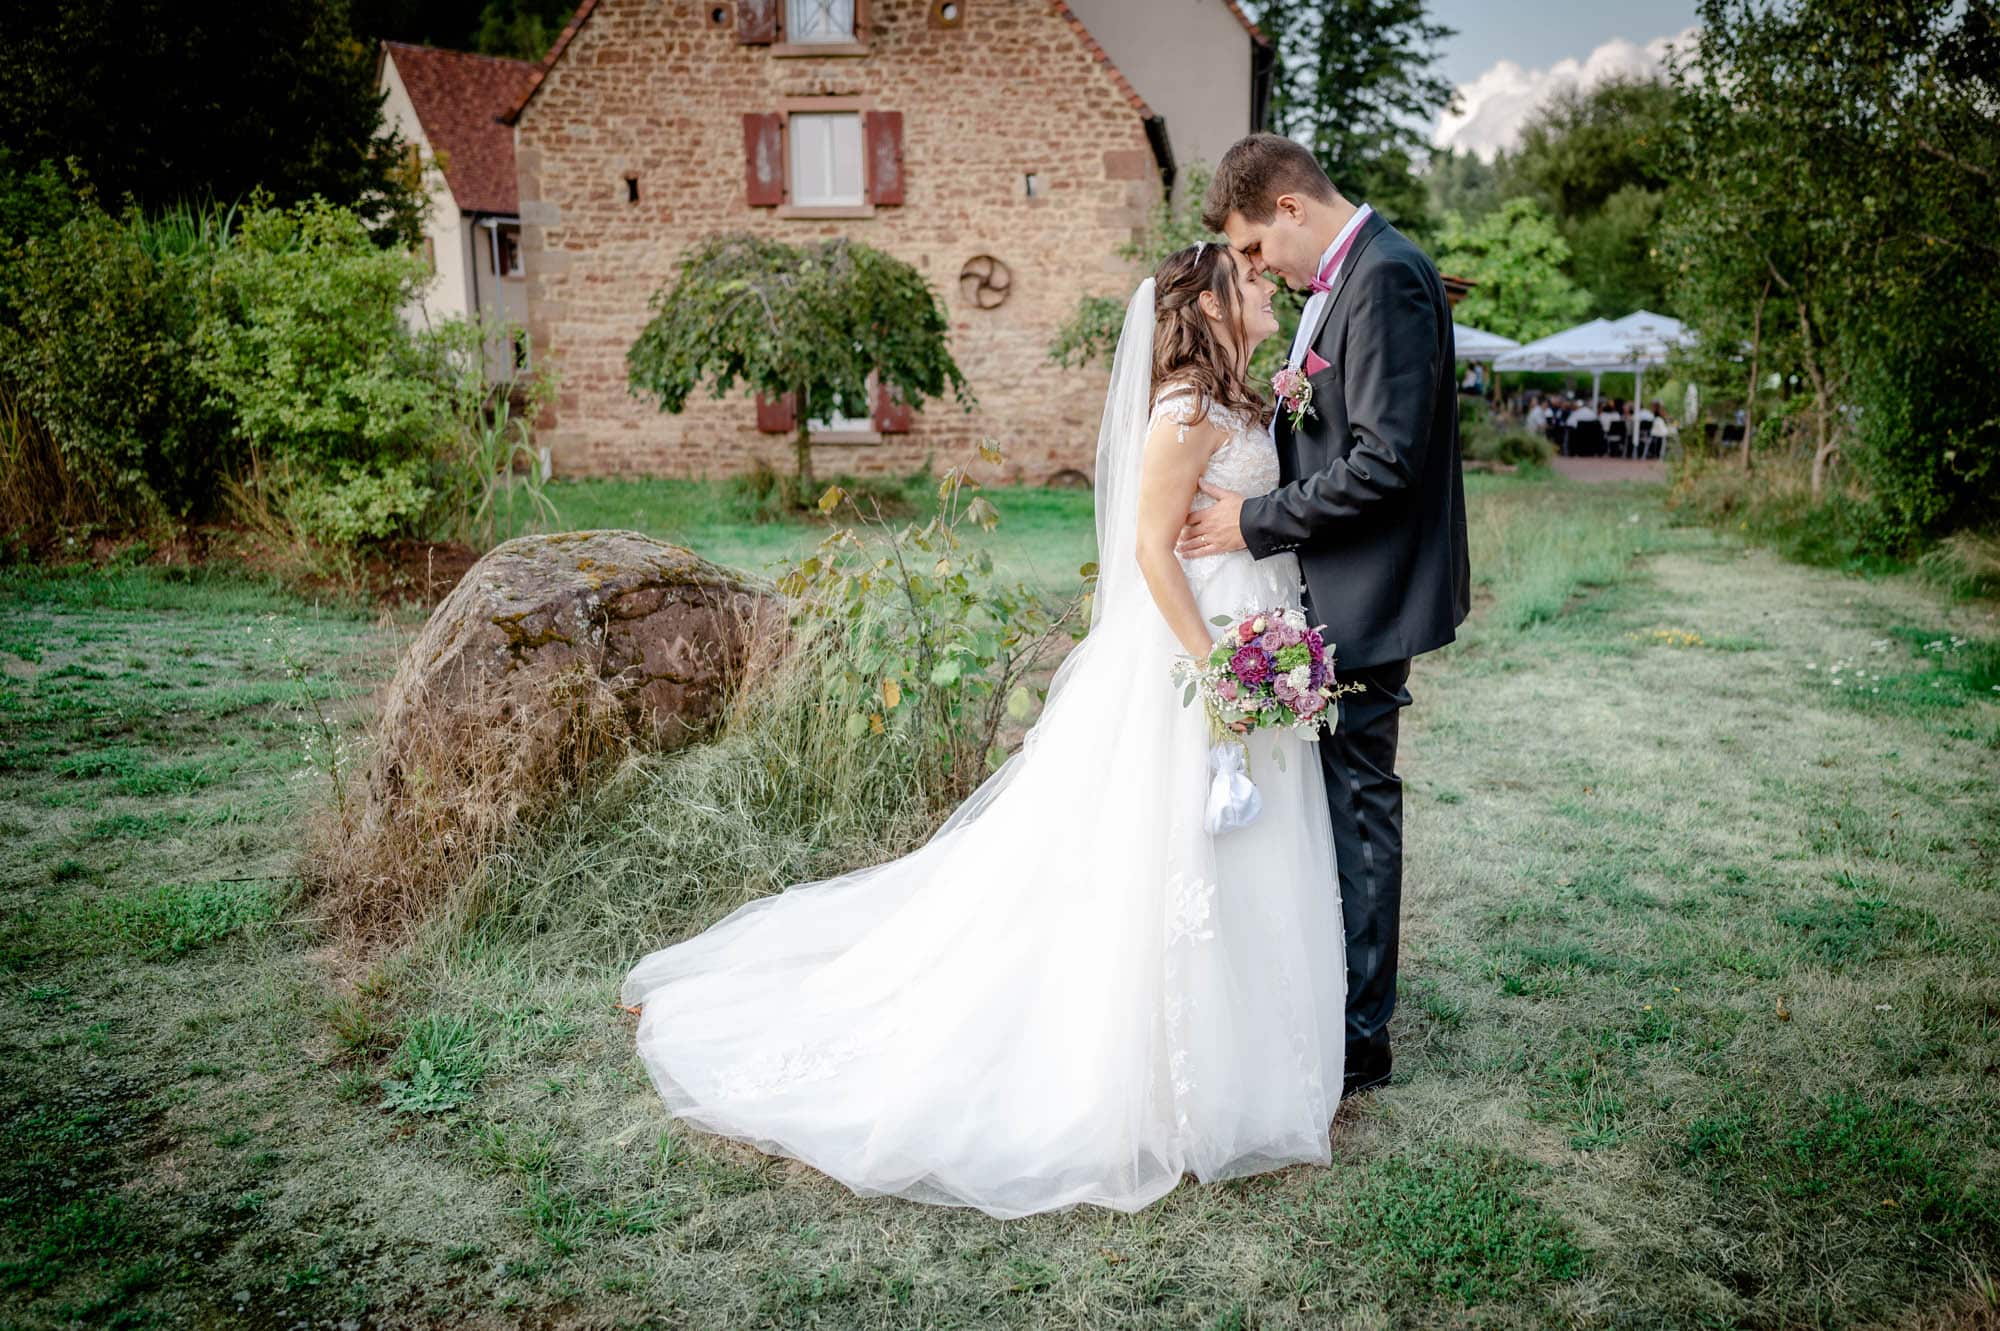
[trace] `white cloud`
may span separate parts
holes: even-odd
[[[1691,27],[1677,35],[1658,37],[1642,46],[1621,37],[1599,46],[1582,59],[1563,59],[1547,69],[1529,70],[1510,60],[1501,60],[1470,82],[1459,86],[1459,111],[1442,113],[1431,135],[1434,145],[1470,151],[1490,162],[1499,150],[1516,147],[1522,123],[1559,91],[1569,89],[1587,91],[1614,78],[1664,76],[1668,51],[1690,41],[1696,30]]]

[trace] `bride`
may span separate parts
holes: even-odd
[[[892,1195],[1010,1218],[1087,1203],[1133,1212],[1164,1196],[1188,1171],[1207,1182],[1330,1158],[1329,1127],[1342,1087],[1346,974],[1341,916],[1323,778],[1311,744],[1284,730],[1257,730],[1246,739],[1263,812],[1248,826],[1213,837],[1204,830],[1209,723],[1169,678],[1177,652],[1207,656],[1213,616],[1300,603],[1301,573],[1293,553],[1178,558],[1173,546],[1200,480],[1254,494],[1276,485],[1279,463],[1246,369],[1252,349],[1275,330],[1270,286],[1223,244],[1205,243],[1169,255],[1129,302],[1098,442],[1096,503],[1101,572],[1088,635],[1061,665],[1025,744],[919,848],[901,859],[756,899],[692,938],[644,957],[624,980],[623,1002],[642,1006],[637,1048],[670,1112],[696,1127],[806,1162],[862,1195]]]

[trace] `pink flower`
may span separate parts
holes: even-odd
[[[1252,686],[1260,685],[1270,674],[1270,658],[1259,648],[1252,646],[1244,646],[1233,655],[1230,662],[1231,670],[1242,683]]]
[[[1326,706],[1326,700],[1316,692],[1307,692],[1299,695],[1294,708],[1301,719],[1308,720],[1318,715]]]
[[[1247,643],[1252,641],[1257,635],[1258,630],[1254,626],[1254,620],[1245,618],[1237,627],[1237,631],[1240,641]]]
[[[1224,678],[1218,685],[1218,693],[1226,700],[1234,702],[1238,697],[1239,693],[1237,682],[1233,679]]]

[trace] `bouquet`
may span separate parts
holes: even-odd
[[[1174,680],[1185,685],[1182,701],[1185,707],[1200,698],[1209,717],[1212,737],[1210,764],[1213,774],[1206,825],[1212,834],[1249,824],[1261,809],[1261,799],[1247,773],[1247,749],[1239,736],[1259,728],[1281,726],[1306,739],[1316,739],[1333,721],[1332,701],[1363,686],[1338,684],[1334,675],[1332,653],[1319,628],[1307,626],[1303,611],[1289,607],[1247,611],[1239,620],[1222,615],[1211,622],[1226,628],[1204,661],[1182,656],[1174,665]]]

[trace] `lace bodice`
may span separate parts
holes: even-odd
[[[1279,465],[1274,443],[1264,424],[1235,409],[1214,404],[1209,410],[1209,420],[1226,431],[1227,438],[1214,452],[1201,478],[1215,486],[1246,494],[1262,494],[1276,487],[1279,480]],[[1197,396],[1192,390],[1169,385],[1155,401],[1151,417],[1156,421],[1163,416],[1180,423],[1182,439],[1197,410]],[[1198,492],[1190,506],[1197,509],[1213,505],[1214,499]]]
[[[1226,438],[1213,453],[1200,479],[1214,486],[1247,495],[1265,494],[1279,485],[1280,471],[1275,445],[1265,424],[1238,410],[1219,405],[1211,405],[1208,419],[1226,432]],[[1155,422],[1163,417],[1180,423],[1182,441],[1197,411],[1197,395],[1190,389],[1168,384],[1154,401],[1151,418]],[[1238,551],[1192,558],[1179,555],[1180,563],[1197,593],[1223,562],[1233,558],[1248,559],[1247,553]],[[1274,589],[1291,586],[1293,570],[1263,569]],[[1212,506],[1216,500],[1198,491],[1189,505],[1196,510]],[[1279,555],[1256,564],[1271,564]]]

